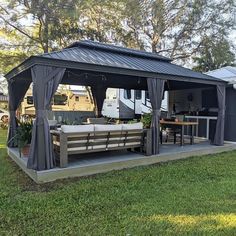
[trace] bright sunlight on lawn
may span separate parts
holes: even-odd
[[[216,155],[191,158],[187,160],[172,162],[166,164],[135,168],[121,171],[116,171],[87,178],[72,179],[41,185],[36,185],[27,177],[18,168],[7,156],[5,145],[6,131],[0,130],[0,235],[136,235],[236,235],[236,152],[232,152]]]

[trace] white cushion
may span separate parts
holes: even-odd
[[[122,129],[125,130],[136,130],[143,129],[143,123],[139,122],[140,123],[126,124],[122,124]]]
[[[94,125],[62,125],[61,127],[61,131],[65,133],[74,133],[89,132],[93,132],[94,130]]]
[[[95,127],[95,131],[120,131],[122,130],[122,126],[121,124],[113,125],[105,125],[95,124],[94,127]]]

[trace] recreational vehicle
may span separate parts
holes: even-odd
[[[143,90],[139,90],[119,89],[110,88],[107,90],[106,97],[104,103],[102,112],[103,116],[110,117],[108,118],[123,119],[132,119],[141,117],[142,114],[149,113],[152,111],[151,105],[149,97],[148,92]],[[162,109],[163,111],[167,111],[167,91],[162,102]]]

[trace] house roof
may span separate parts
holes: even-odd
[[[229,82],[236,81],[236,67],[228,66],[225,67],[211,71],[210,71],[205,74],[212,76],[213,76],[217,78],[222,79]]]
[[[63,49],[62,50],[31,57],[6,75],[8,79],[13,77],[22,71],[28,69],[35,64],[40,64],[70,68],[104,72],[128,75],[147,77],[156,77],[168,79],[175,77],[179,77],[183,79],[186,79],[191,82],[207,83],[222,82],[220,79],[188,69],[178,65],[171,63],[171,60],[156,53],[152,53],[143,51],[126,48],[86,40],[73,43],[73,44],[68,47]]]

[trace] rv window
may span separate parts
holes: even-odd
[[[140,90],[136,90],[135,93],[135,99],[140,100],[142,96],[142,91]]]
[[[33,96],[28,96],[26,97],[27,101],[27,105],[28,104],[32,105],[33,103]]]
[[[66,105],[67,101],[67,96],[64,94],[60,95],[54,95],[54,105]]]
[[[131,90],[129,90],[125,89],[124,92],[124,98],[127,99],[131,99]]]
[[[75,101],[79,101],[79,96],[75,96]]]

